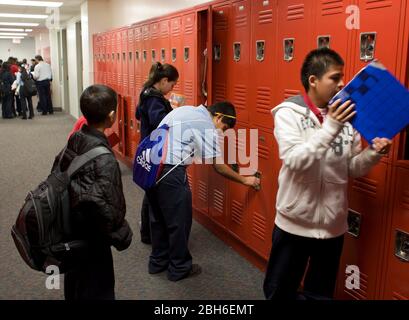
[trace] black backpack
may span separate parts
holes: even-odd
[[[75,157],[66,171],[61,172],[59,166],[34,190],[28,194],[18,216],[16,221],[11,230],[11,234],[18,250],[22,258],[32,269],[46,273],[47,266],[58,266],[60,274],[66,272],[73,255],[80,250],[86,248],[87,244],[84,240],[71,240],[70,202],[68,188],[70,184],[71,178],[77,171],[90,161],[101,155],[112,153],[105,147],[101,146],[93,149],[82,155]],[[62,152],[61,159],[63,158],[65,152]]]
[[[34,80],[31,78],[30,77],[26,71],[23,71],[22,74],[21,78],[23,82],[24,85],[19,89],[23,91],[21,93],[26,97],[30,97],[38,95],[37,94],[37,88]]]

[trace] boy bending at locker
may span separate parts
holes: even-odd
[[[267,299],[296,299],[298,289],[308,264],[304,282],[304,290],[305,298],[333,298],[339,263],[343,245],[344,234],[347,230],[347,189],[348,177],[358,177],[366,175],[370,170],[390,149],[391,141],[385,138],[375,138],[367,149],[362,150],[360,136],[348,121],[355,115],[354,106],[350,101],[341,104],[339,100],[328,106],[328,102],[343,86],[343,60],[335,51],[325,48],[311,51],[306,57],[301,70],[301,79],[306,93],[288,99],[272,110],[275,122],[274,134],[279,146],[279,154],[282,164],[278,180],[279,187],[277,195],[275,226],[272,237],[272,246],[264,283],[264,294]]]
[[[73,262],[73,268],[65,273],[64,284],[65,300],[111,300],[115,299],[114,286],[115,282],[111,244],[119,251],[124,250],[129,247],[132,237],[132,232],[125,218],[126,207],[123,192],[120,168],[113,153],[101,155],[81,168],[72,178],[70,188],[70,199],[73,233],[74,238],[87,241],[88,245],[84,252],[78,253]],[[115,121],[116,116],[117,98],[116,92],[110,88],[102,85],[94,85],[87,88],[83,93],[80,99],[80,108],[87,122],[81,129],[73,134],[69,139],[67,149],[57,157],[54,163],[53,170],[59,165],[62,171],[66,170],[75,156],[83,154],[96,147],[103,146],[112,151],[104,130],[111,127]]]

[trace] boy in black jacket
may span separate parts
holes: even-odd
[[[123,192],[120,168],[113,154],[101,155],[83,167],[72,179],[70,187],[70,195],[73,233],[75,238],[87,240],[88,244],[87,249],[76,256],[72,269],[65,274],[64,285],[65,300],[103,299],[110,300],[115,299],[114,287],[115,283],[111,244],[119,251],[129,248],[132,237],[132,232],[125,218],[126,208]],[[61,154],[57,157],[53,167],[53,171],[59,164],[62,171],[66,170],[74,157],[83,154],[100,145],[112,150],[105,135],[104,130],[111,127],[115,121],[116,116],[117,94],[111,88],[101,85],[94,85],[87,88],[83,93],[80,100],[80,108],[88,123],[70,137],[66,151],[61,159]]]

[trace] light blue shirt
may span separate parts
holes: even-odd
[[[198,159],[209,159],[221,156],[219,141],[220,135],[213,122],[211,116],[206,107],[201,105],[197,107],[191,106],[179,107],[168,114],[161,122],[158,127],[166,124],[170,127],[167,145],[167,155],[165,164],[176,165],[183,160],[189,158],[183,162],[183,165],[192,164],[193,158],[188,156],[194,151],[194,157]]]

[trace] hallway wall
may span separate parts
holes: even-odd
[[[11,56],[16,57],[20,60],[26,58],[28,61],[35,56],[36,53],[35,42],[34,38],[26,38],[21,40],[21,44],[14,44],[11,39],[0,40],[0,59],[5,61]]]

